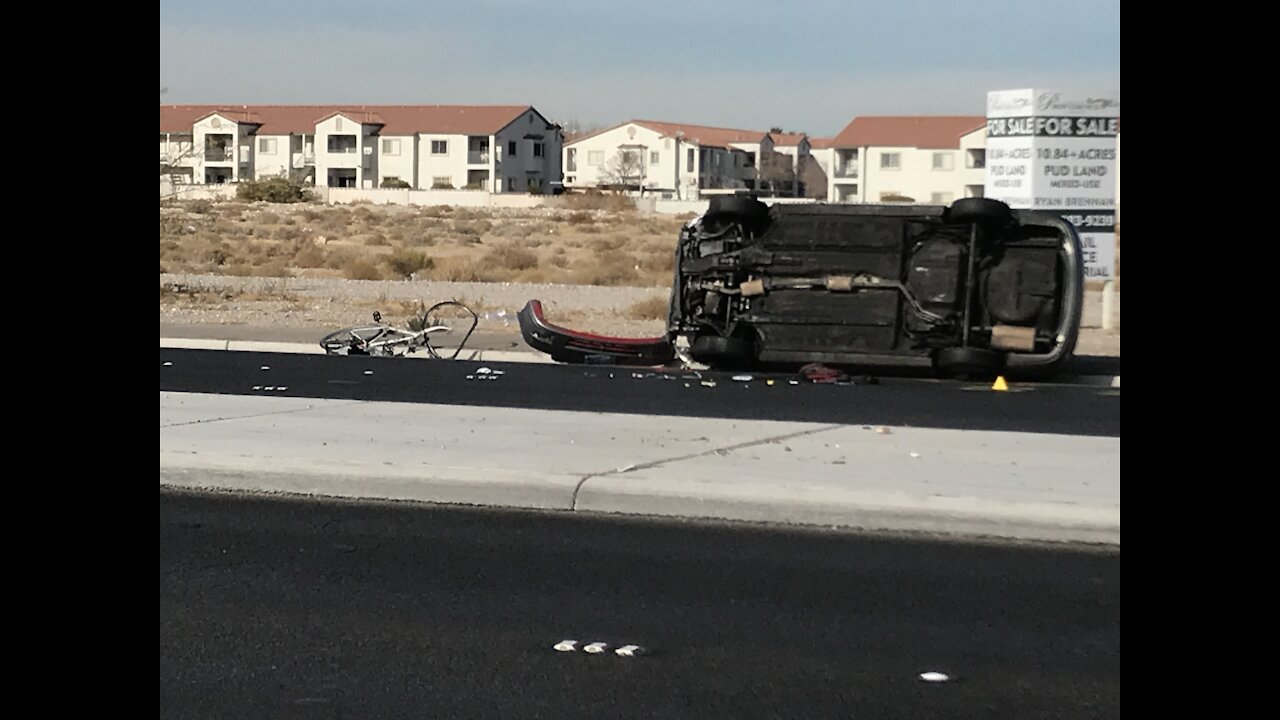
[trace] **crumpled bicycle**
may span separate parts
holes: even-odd
[[[320,340],[320,345],[327,355],[352,355],[390,357],[399,357],[425,350],[429,357],[437,359],[456,359],[477,326],[479,318],[471,309],[455,301],[446,301],[435,304],[419,315],[411,318],[406,327],[398,327],[383,322],[380,312],[374,311],[372,324],[347,327],[328,334]],[[469,322],[466,332],[451,354],[446,357],[433,342],[433,337],[454,333]]]

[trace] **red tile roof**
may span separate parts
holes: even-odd
[[[714,147],[726,147],[732,143],[760,143],[769,134],[764,131],[733,129],[645,120],[632,120],[631,122],[648,128],[665,136],[674,137],[679,133],[683,133],[683,139],[703,146]]]
[[[960,137],[985,126],[987,119],[983,116],[865,116],[855,118],[834,138],[833,147],[857,147],[878,146],[932,148],[958,148]]]
[[[775,146],[783,146],[787,147],[799,145],[801,141],[807,137],[804,133],[770,133]]]
[[[252,118],[261,123],[260,135],[313,133],[317,122],[338,112],[342,112],[353,119],[384,124],[381,133],[385,135],[407,135],[422,133],[490,135],[507,126],[532,106],[360,105],[160,105],[160,132],[190,132],[195,121],[216,111],[231,119]]]
[[[811,149],[817,150],[820,149],[828,149],[833,147],[835,138],[833,136],[828,138],[809,138],[810,145]]]

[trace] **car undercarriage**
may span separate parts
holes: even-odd
[[[630,339],[577,335],[586,345],[574,343],[571,331],[521,320],[526,339],[537,348],[541,329],[546,352],[567,363],[586,356],[593,341],[597,351],[622,357],[641,348],[646,361],[662,357],[664,343],[673,349],[686,343],[692,360],[713,367],[736,368],[817,363],[865,368],[930,367],[946,375],[1048,375],[1058,372],[1074,352],[1084,290],[1079,238],[1072,226],[1054,215],[1012,209],[994,200],[970,197],[947,206],[887,205],[765,204],[749,197],[724,196],[713,199],[707,213],[685,225],[678,240],[666,338]]]

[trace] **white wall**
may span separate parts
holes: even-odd
[[[253,139],[253,147],[255,162],[254,179],[259,179],[275,177],[287,177],[291,164],[290,142],[292,137],[288,135],[260,135]],[[263,140],[274,141],[274,153],[262,152]]]
[[[376,132],[380,126],[364,124],[339,113],[317,124],[315,133],[316,185],[323,186],[328,184],[328,170],[333,169],[356,169],[356,188],[374,187],[380,179],[378,172],[378,150]],[[356,135],[356,153],[329,153],[329,139],[331,135]],[[369,154],[365,155],[365,148],[369,148]]]
[[[467,183],[468,167],[468,148],[469,136],[454,134],[422,133],[417,135],[418,151],[418,182],[415,187],[422,190],[430,190],[433,186],[435,178],[447,178],[454,189],[462,189]],[[445,152],[441,154],[432,153],[433,143],[445,142]],[[486,165],[474,165],[475,169],[485,169]]]
[[[194,165],[193,182],[203,184],[206,168],[220,168],[230,172],[230,181],[253,177],[252,170],[253,166],[252,137],[248,134],[254,126],[243,126],[219,114],[214,114],[193,124],[193,151],[196,161]],[[205,160],[206,137],[210,135],[231,135],[231,159]],[[247,158],[245,164],[240,161]]]
[[[959,163],[958,174],[959,186],[955,197],[959,198],[971,196],[967,189],[974,186],[981,187],[985,185],[985,167],[970,167],[971,160],[969,156],[971,150],[983,150],[983,155],[985,159],[985,149],[986,131],[984,126],[960,138],[960,152],[957,162]]]
[[[377,166],[378,174],[374,181],[374,187],[380,187],[385,177],[396,177],[417,187],[417,137],[413,135],[391,135],[379,134],[376,151],[378,158]],[[386,152],[389,145],[398,145],[398,155]]]

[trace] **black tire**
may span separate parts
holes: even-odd
[[[989,349],[972,347],[951,347],[939,349],[934,361],[935,367],[945,375],[960,377],[984,377],[997,375],[1004,367],[1004,357],[1001,353]]]
[[[744,365],[753,360],[755,356],[753,344],[747,340],[739,338],[728,338],[712,335],[704,335],[694,339],[690,346],[690,355],[696,361],[714,367],[736,367]]]
[[[977,223],[997,225],[1004,225],[1010,222],[1012,218],[1011,208],[1005,203],[990,198],[962,198],[952,203],[948,210],[948,221],[955,223]]]
[[[767,222],[769,215],[769,206],[755,198],[736,196],[716,196],[711,198],[705,217],[712,219],[720,219],[731,218],[747,224],[757,225]]]

